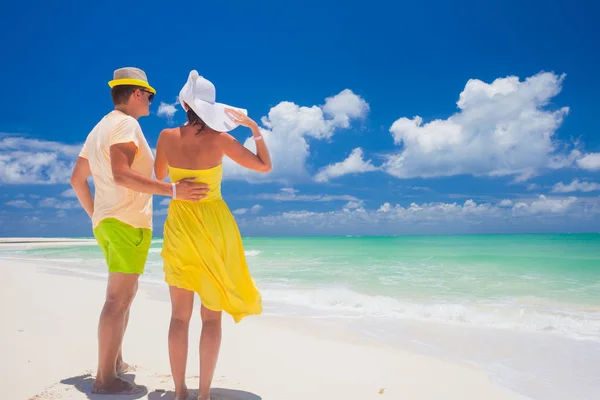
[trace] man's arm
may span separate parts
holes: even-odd
[[[164,196],[170,196],[172,192],[171,184],[165,182],[161,182],[143,175],[131,169],[137,149],[136,145],[132,142],[127,143],[120,143],[110,146],[110,156],[113,178],[116,184],[138,192],[163,195]]]
[[[80,203],[91,219],[94,211],[94,202],[90,187],[86,179],[91,175],[88,159],[79,156],[71,176],[70,183]]]
[[[163,195],[168,196],[172,196],[172,185],[167,182],[162,182],[152,178],[149,178],[131,169],[137,148],[133,142],[120,143],[110,146],[110,155],[113,178],[116,184],[138,192]],[[176,183],[176,188],[177,198],[192,201],[197,201],[205,197],[208,190],[208,185],[193,183],[194,178],[182,180]]]

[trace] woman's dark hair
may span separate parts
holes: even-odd
[[[198,130],[196,134],[198,134],[204,130],[207,126],[205,122],[188,106],[187,114],[187,118],[189,125],[194,126],[196,126]]]

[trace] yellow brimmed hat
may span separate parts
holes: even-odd
[[[111,88],[121,85],[134,85],[146,88],[147,89],[154,94],[156,94],[156,90],[149,85],[145,72],[138,68],[132,67],[126,67],[115,70],[113,76],[113,80],[109,81],[108,84]]]

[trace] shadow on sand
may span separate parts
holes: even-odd
[[[139,389],[136,394],[126,395],[106,395],[92,394],[92,387],[94,382],[94,378],[90,373],[65,379],[60,381],[61,384],[73,386],[76,389],[87,396],[91,400],[107,400],[111,399],[130,400],[139,399],[145,397],[148,393],[147,387],[136,385]],[[131,374],[126,374],[119,377],[135,385],[134,378],[135,380],[135,375]]]
[[[253,393],[244,391],[222,388],[213,388],[211,391],[211,400],[260,400],[263,398]],[[155,391],[148,394],[148,400],[172,400],[174,397],[174,391]],[[198,395],[198,390],[191,390],[188,399],[196,399]]]

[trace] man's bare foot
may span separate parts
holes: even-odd
[[[132,366],[124,362],[118,362],[116,366],[116,370],[118,376],[119,375],[129,372],[131,372],[135,371],[135,367]]]
[[[175,395],[174,400],[187,400],[189,396],[189,392],[187,388],[185,388],[179,393],[175,393]]]
[[[111,384],[104,386],[97,386],[95,381],[92,391],[92,394],[106,394],[117,395],[121,394],[124,395],[135,394],[143,390],[144,387],[136,386],[126,381],[119,378],[116,378]]]

